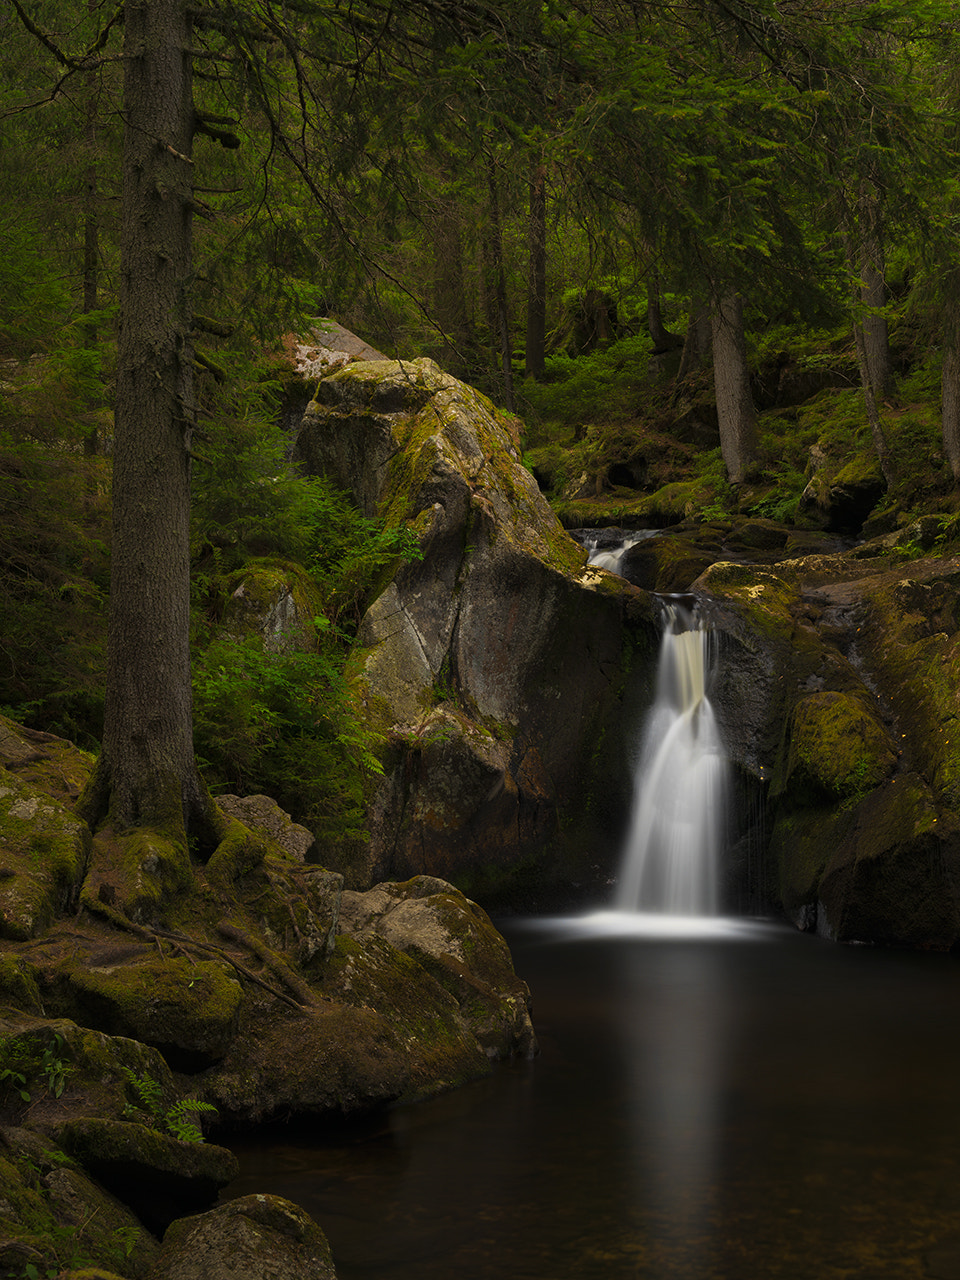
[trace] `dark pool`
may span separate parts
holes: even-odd
[[[341,1280],[634,1280],[767,1280],[910,1280],[914,1277],[960,1278],[960,959],[946,956],[836,946],[777,926],[752,925],[717,936],[655,936],[622,932],[604,923],[512,922],[503,925],[519,972],[532,987],[541,1056],[503,1067],[484,1081],[323,1139],[288,1128],[268,1145],[237,1146],[242,1172],[230,1195],[267,1190],[303,1203],[328,1233]]]

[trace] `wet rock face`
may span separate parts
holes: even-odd
[[[713,595],[713,614],[727,651],[715,699],[734,761],[767,790],[769,895],[797,925],[839,940],[949,949],[960,941],[960,720],[956,675],[960,661],[960,561],[930,559],[904,564],[886,554],[893,549],[880,541],[844,554],[806,557],[761,570],[747,565],[714,565],[698,584]]]
[[[565,534],[521,460],[509,423],[486,399],[427,361],[357,363],[323,380],[302,424],[295,452],[306,469],[325,472],[352,493],[360,508],[414,528],[423,559],[400,567],[370,606],[359,630],[354,658],[358,689],[372,720],[392,741],[391,765],[367,815],[371,838],[360,861],[341,866],[349,888],[364,889],[382,879],[424,873],[452,879],[475,896],[500,896],[521,871],[544,877],[568,831],[590,812],[593,791],[628,786],[617,758],[615,721],[627,671],[637,647],[654,650],[649,610],[642,595],[607,575],[584,573],[585,553]]]

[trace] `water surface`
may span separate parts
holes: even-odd
[[[542,1054],[534,1061],[505,1065],[484,1081],[324,1137],[288,1127],[265,1144],[237,1147],[243,1172],[229,1194],[270,1191],[302,1203],[325,1228],[341,1280],[773,1280],[910,1280],[921,1277],[960,1278],[960,966],[954,957],[836,946],[774,926],[639,929],[621,916],[503,924],[519,972],[531,985]]]

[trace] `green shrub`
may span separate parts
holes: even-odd
[[[381,740],[364,727],[354,709],[343,667],[343,655],[333,640],[326,652],[268,654],[258,639],[238,641],[222,637],[214,640],[194,658],[194,738],[198,757],[212,790],[269,794],[319,836],[359,836],[365,780],[382,769],[374,753]]]

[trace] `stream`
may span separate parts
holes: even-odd
[[[541,1051],[537,1060],[500,1065],[490,1077],[433,1100],[332,1129],[276,1128],[259,1141],[235,1144],[242,1172],[227,1194],[273,1192],[303,1204],[328,1233],[340,1280],[808,1280],[900,1280],[960,1278],[960,966],[953,956],[834,945],[777,924],[712,921],[684,936],[649,930],[611,915],[579,920],[499,920],[520,973],[531,986]]]

